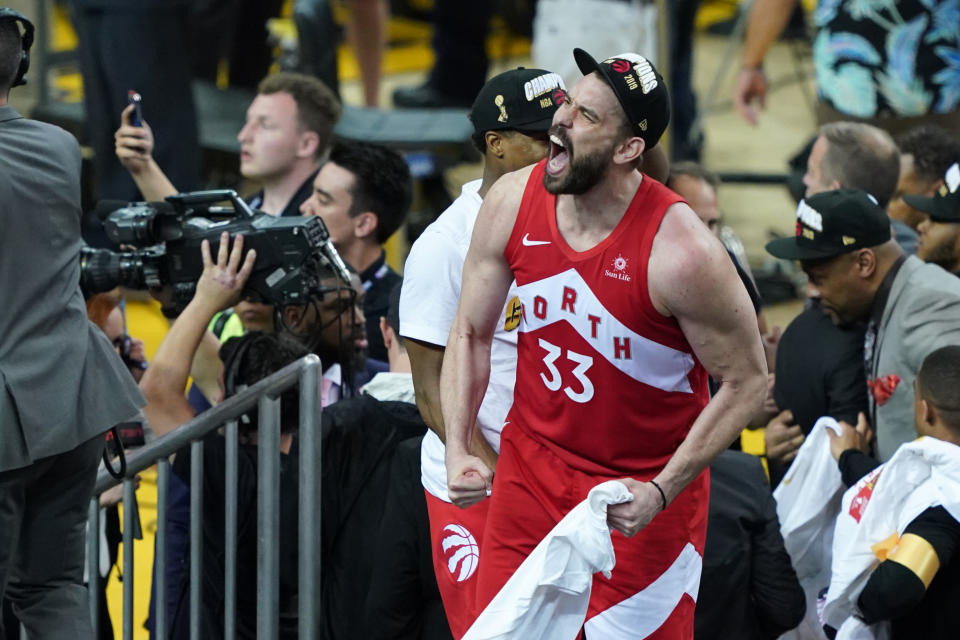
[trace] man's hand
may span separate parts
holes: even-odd
[[[827,429],[827,433],[830,440],[830,451],[835,460],[839,460],[840,455],[845,451],[851,449],[856,449],[866,454],[870,454],[870,446],[873,439],[873,433],[864,413],[859,412],[857,426],[854,427],[843,421],[838,422],[842,431],[841,435],[837,435],[833,429]]]
[[[767,423],[765,434],[766,457],[771,461],[785,465],[792,461],[796,456],[798,450],[805,439],[800,426],[795,424],[792,412],[788,410],[784,410]]]
[[[461,508],[466,508],[481,501],[488,496],[492,485],[493,473],[481,459],[472,455],[459,455],[451,454],[449,448],[446,461],[447,474],[448,494],[452,502]]]
[[[746,67],[741,69],[738,75],[734,91],[734,105],[739,115],[752,125],[756,126],[758,121],[757,111],[753,103],[757,103],[761,110],[765,109],[765,105],[767,90],[767,80],[761,67],[750,68]]]
[[[138,174],[148,168],[149,164],[152,160],[152,153],[154,146],[153,132],[145,120],[141,127],[132,126],[131,121],[135,106],[131,104],[126,107],[121,115],[121,125],[115,133],[115,152],[122,165],[134,175]]]
[[[128,359],[133,363],[137,363],[138,366],[129,366],[129,370],[135,381],[139,383],[142,378],[147,365],[147,360],[144,342],[137,338],[131,338]]]
[[[622,533],[625,537],[632,537],[650,522],[663,509],[663,503],[660,491],[649,482],[640,482],[630,478],[625,478],[620,480],[634,496],[633,501],[614,505],[607,506],[607,521],[609,525]]]
[[[124,486],[123,484],[119,484],[102,493],[99,498],[99,506],[102,508],[106,508],[114,506],[122,502]],[[138,473],[134,478],[134,488],[135,492],[140,487],[141,477]]]
[[[197,284],[193,302],[205,305],[207,309],[213,309],[211,314],[237,303],[246,282],[252,270],[256,255],[254,250],[248,251],[241,267],[240,260],[243,253],[243,238],[242,234],[236,236],[228,256],[228,247],[230,243],[229,233],[225,232],[221,234],[216,264],[212,261],[209,241],[205,239],[201,244],[201,250],[204,269]]]

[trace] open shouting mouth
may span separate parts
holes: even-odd
[[[549,175],[554,176],[561,174],[567,167],[569,158],[568,143],[563,140],[558,133],[551,133],[549,138],[550,140],[550,147],[546,171]]]

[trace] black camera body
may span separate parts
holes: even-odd
[[[81,254],[81,287],[87,296],[119,286],[134,289],[157,289],[172,285],[175,306],[181,309],[192,297],[203,267],[200,245],[204,239],[210,242],[212,256],[217,254],[222,232],[244,235],[244,249],[255,249],[257,255],[253,270],[245,286],[244,295],[274,306],[305,304],[312,296],[323,291],[321,280],[335,276],[349,286],[351,276],[333,246],[323,221],[318,217],[278,217],[252,210],[232,189],[178,194],[158,203],[133,203],[106,214],[103,225],[109,238],[118,245],[139,247],[133,251],[116,252],[85,247]],[[227,200],[231,201],[232,207],[213,206]]]

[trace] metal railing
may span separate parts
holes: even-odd
[[[157,512],[155,592],[155,637],[167,638],[170,623],[166,614],[166,562],[167,496],[171,465],[169,457],[190,443],[189,628],[191,640],[200,639],[202,587],[203,477],[203,437],[223,425],[226,443],[224,639],[232,640],[236,629],[236,586],[238,418],[258,406],[257,535],[257,639],[266,640],[278,638],[279,625],[280,394],[299,382],[299,508],[298,541],[299,548],[298,605],[299,639],[305,640],[319,637],[320,556],[319,552],[321,459],[319,375],[320,362],[316,355],[308,355],[244,390],[128,456],[123,481],[123,602],[122,639],[133,640],[133,518],[135,479],[137,473],[157,464]],[[90,506],[87,549],[89,571],[90,609],[95,638],[99,635],[99,613],[97,593],[99,578],[99,494],[121,483],[103,469],[98,476]]]

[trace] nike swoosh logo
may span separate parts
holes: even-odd
[[[552,243],[549,241],[545,241],[529,240],[529,233],[527,233],[522,239],[523,246],[531,246],[548,245]]]

